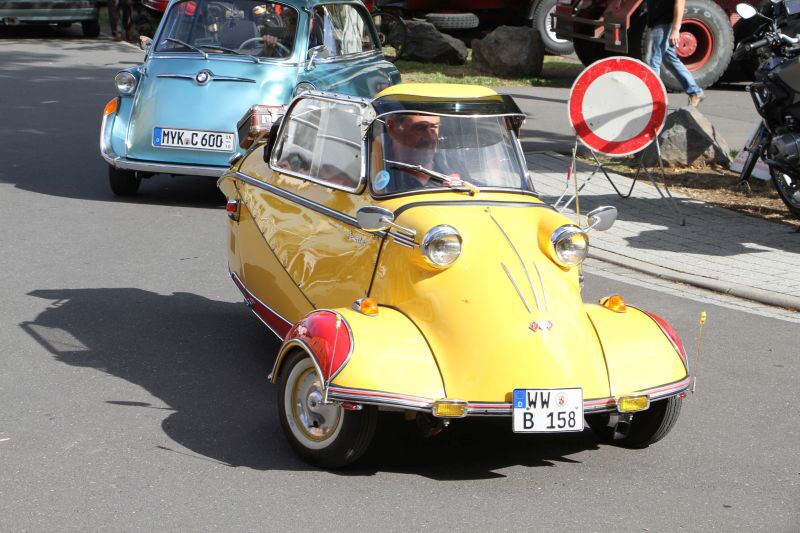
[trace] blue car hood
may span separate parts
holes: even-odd
[[[236,133],[236,125],[250,106],[258,104],[283,105],[289,103],[298,74],[299,66],[212,59],[207,61],[182,58],[161,58],[150,61],[137,92],[127,135],[127,157],[134,159],[167,162],[226,166],[232,152],[218,152],[153,146],[153,128],[158,127]],[[212,72],[211,80],[200,86],[193,77],[203,69]],[[234,152],[238,147],[238,137],[236,137]],[[225,81],[224,77],[241,79]]]

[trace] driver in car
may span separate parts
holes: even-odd
[[[395,114],[386,119],[386,133],[390,141],[387,150],[386,166],[388,170],[388,182],[380,191],[388,194],[427,187],[460,186],[464,184],[460,178],[460,173],[448,169],[443,156],[437,150],[440,134],[441,117],[434,115],[410,114]]]
[[[277,25],[265,24],[261,26],[261,32],[263,43],[263,48],[262,57],[279,58],[284,58],[289,57],[294,43],[296,30],[297,15],[290,10],[283,10],[282,14],[279,10],[276,14],[283,23],[283,25]],[[279,9],[282,7],[276,4],[275,9]]]

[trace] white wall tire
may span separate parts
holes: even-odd
[[[285,435],[296,452],[309,463],[325,468],[335,468],[345,466],[357,460],[367,449],[375,431],[377,411],[374,407],[366,406],[361,411],[346,411],[340,405],[322,403],[322,382],[310,357],[302,351],[296,351],[289,355],[281,368],[278,393],[279,416]]]

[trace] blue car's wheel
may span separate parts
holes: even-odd
[[[133,196],[138,190],[141,180],[135,171],[117,168],[109,166],[109,182],[112,192],[118,196]]]
[[[360,411],[344,410],[340,405],[323,403],[322,384],[312,361],[305,352],[299,351],[290,355],[281,368],[278,396],[279,417],[287,439],[298,454],[311,464],[325,468],[342,467],[358,459],[366,450],[374,435],[378,411],[372,406],[366,406]]]

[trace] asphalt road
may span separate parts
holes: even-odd
[[[101,108],[112,95],[114,70],[139,60],[142,54],[121,44],[77,39],[78,31],[11,31],[0,28],[0,497],[0,531],[317,531],[321,530],[402,531],[797,531],[800,526],[800,441],[797,423],[799,324],[740,311],[735,304],[711,307],[693,289],[665,292],[587,272],[586,300],[615,292],[671,321],[693,353],[700,310],[708,312],[697,393],[687,399],[675,430],[650,449],[632,451],[599,444],[590,432],[556,436],[514,436],[506,419],[457,423],[437,439],[423,440],[394,416],[382,416],[377,440],[364,460],[349,470],[328,472],[309,467],[293,454],[282,435],[276,414],[275,388],[266,381],[278,343],[242,304],[226,270],[225,215],[221,197],[210,179],[157,177],[143,185],[139,198],[122,202],[111,195],[97,145]]]

